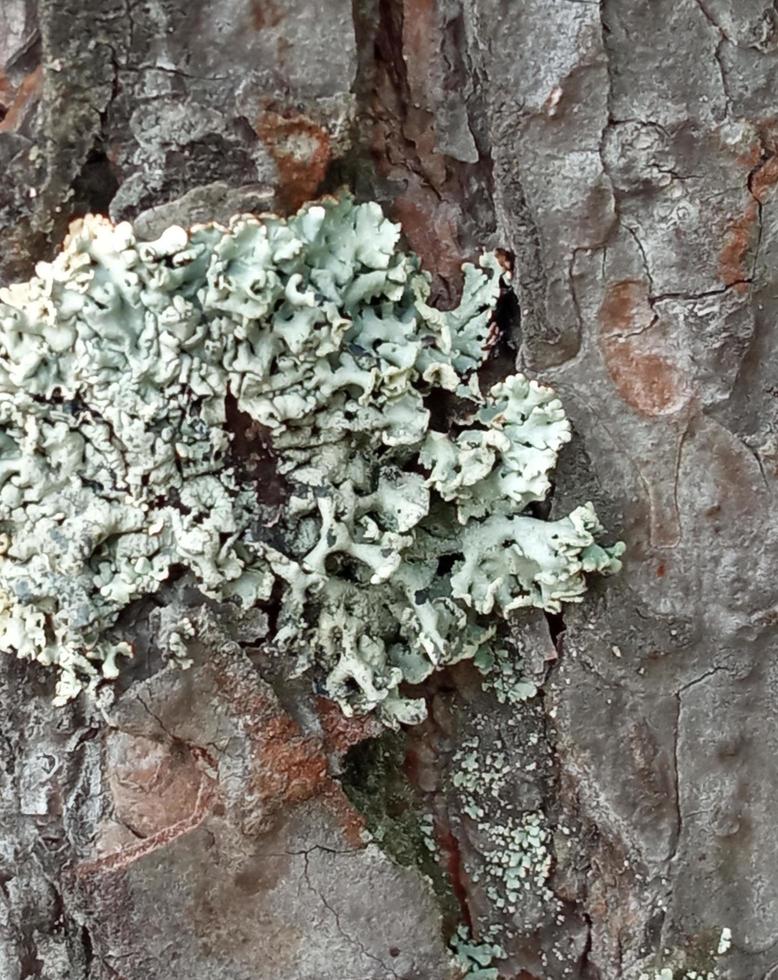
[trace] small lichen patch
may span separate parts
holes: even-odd
[[[185,568],[206,597],[242,605],[275,604],[269,643],[287,656],[292,674],[313,669],[324,690],[349,714],[377,709],[387,725],[420,720],[425,705],[402,696],[398,687],[491,646],[497,620],[530,605],[552,612],[583,597],[586,573],[615,571],[622,548],[598,545],[601,528],[590,503],[555,521],[538,520],[526,511],[549,491],[551,471],[571,429],[554,392],[516,373],[482,392],[478,374],[495,339],[493,312],[508,275],[494,254],[465,267],[461,303],[447,312],[429,305],[430,284],[416,256],[398,247],[400,228],[385,219],[379,207],[345,198],[306,206],[291,218],[239,216],[225,226],[170,227],[157,241],[139,242],[131,226],[90,217],[75,225],[61,254],[29,280],[0,291],[0,648],[55,668],[58,703],[116,673],[132,649],[118,630],[120,614]],[[235,438],[227,416],[247,417],[257,430],[273,478],[248,481],[235,460]],[[440,390],[453,394],[458,408],[444,432],[432,428],[428,400]],[[185,661],[188,636],[172,630],[168,653]]]
[[[496,959],[504,958],[505,952],[499,945],[488,942],[477,942],[470,934],[466,927],[460,925],[450,942],[450,946],[454,955],[455,965],[461,972],[461,980],[498,980],[500,971],[491,963]]]
[[[721,932],[716,952],[720,956],[726,954],[729,950],[732,944],[732,934],[730,928],[724,927]]]
[[[498,647],[493,650],[483,649],[476,655],[475,664],[483,676],[482,686],[486,690],[492,692],[500,704],[518,704],[535,696],[539,690],[534,682],[523,675],[521,662],[514,657],[505,649]]]
[[[645,973],[640,974],[639,980],[719,980],[720,974],[716,971],[708,971],[684,970],[680,972],[676,971],[669,967],[665,967],[651,974]]]
[[[697,937],[696,945],[664,950],[658,965],[649,970],[633,974],[636,980],[720,980],[725,974],[720,971],[718,960],[729,952],[732,944],[732,933],[728,927],[723,927],[719,932],[709,931]]]
[[[547,884],[551,868],[551,833],[541,810],[517,812],[510,799],[512,764],[504,753],[499,751],[479,751],[478,738],[465,741],[454,758],[451,783],[460,795],[462,810],[475,823],[481,844],[482,869],[471,873],[470,880],[473,885],[481,885],[485,890],[492,907],[499,911],[514,915],[529,892],[547,902],[556,903],[554,894]],[[500,801],[500,821],[496,821],[490,814],[492,800]]]

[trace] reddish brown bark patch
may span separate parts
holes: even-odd
[[[302,732],[298,724],[286,713],[269,688],[256,682],[246,673],[244,664],[233,664],[222,659],[213,669],[220,696],[249,743],[251,754],[246,781],[246,794],[259,814],[273,814],[279,807],[300,803],[323,791],[328,783],[327,760],[320,741]]]
[[[211,811],[215,793],[215,783],[209,779],[203,779],[191,807],[191,813],[180,821],[170,824],[133,846],[127,847],[94,860],[82,862],[74,868],[75,877],[89,877],[93,875],[99,876],[102,872],[122,869],[158,848],[162,847],[197,828]]]
[[[433,288],[435,299],[454,304],[462,285],[461,263],[473,255],[472,230],[463,226],[463,215],[473,211],[465,205],[486,188],[490,171],[487,162],[465,162],[448,155],[439,145],[436,118],[444,92],[457,83],[462,66],[451,63],[448,57],[450,34],[454,26],[437,0],[399,0],[395,3],[379,3],[379,21],[375,35],[376,69],[371,102],[369,146],[377,174],[397,189],[388,216],[401,222],[408,245],[419,255],[425,267],[434,271]],[[463,110],[467,98],[462,92]]]
[[[652,335],[653,313],[649,301],[648,283],[629,279],[608,285],[600,310],[600,345],[609,375],[622,400],[641,414],[651,417],[664,415],[679,410],[687,400],[688,394],[682,373],[663,350],[662,340]]]
[[[767,158],[754,172],[751,178],[750,188],[753,195],[760,203],[764,203],[768,190],[778,183],[778,155],[774,154]]]
[[[11,85],[5,75],[0,74],[0,101],[4,108],[4,113],[0,122],[0,133],[16,131],[23,118],[25,109],[39,94],[41,89],[43,73],[43,67],[39,66],[26,76],[15,90]]]
[[[351,803],[339,784],[332,780],[330,787],[320,796],[323,802],[336,819],[345,841],[351,848],[358,849],[364,848],[366,843],[366,822],[364,817]]]
[[[435,269],[442,279],[457,291],[461,290],[462,278],[461,266],[464,259],[458,238],[458,226],[454,209],[442,203],[432,190],[413,186],[396,199],[393,206],[393,216],[401,223],[404,235],[410,247],[421,259],[423,266]]]
[[[408,85],[416,100],[423,99],[430,84],[429,76],[440,57],[441,35],[436,0],[403,0],[402,38],[403,54],[405,60]]]
[[[650,416],[662,415],[678,410],[685,401],[682,391],[682,380],[675,366],[666,359],[655,354],[642,352],[633,345],[626,343],[619,343],[612,348],[609,360],[609,370],[623,400],[642,414]]]
[[[331,157],[331,146],[328,132],[304,115],[285,116],[273,111],[265,111],[256,124],[256,132],[263,141],[276,164],[279,181],[279,196],[284,206],[294,212],[306,201],[314,198],[325,176]]]
[[[352,747],[367,739],[376,737],[382,733],[382,726],[373,715],[346,717],[336,702],[320,696],[316,701],[316,708],[322,726],[325,748],[329,754],[341,757]]]
[[[757,204],[751,201],[743,215],[731,222],[725,237],[724,244],[719,256],[718,277],[727,286],[732,286],[739,292],[747,292],[748,285],[746,281],[750,278],[750,267],[747,261],[756,239],[758,212]]]
[[[207,777],[200,769],[197,758],[180,742],[166,743],[150,737],[117,731],[108,733],[107,750],[109,763],[106,767],[116,818],[138,835],[147,838],[190,817],[202,786]]]
[[[600,320],[603,332],[616,333],[638,329],[642,326],[648,326],[652,318],[652,313],[649,302],[649,290],[646,281],[628,279],[608,285],[600,310]]]
[[[327,761],[320,744],[314,739],[303,735],[296,724],[288,715],[278,714],[263,725],[257,739],[258,764],[255,769],[254,787],[263,803],[291,805],[305,801],[323,791],[328,781]]]
[[[341,787],[329,773],[328,759],[323,740],[303,732],[297,722],[288,715],[267,686],[254,683],[243,666],[225,658],[213,669],[222,695],[249,741],[251,748],[244,794],[256,816],[256,827],[251,819],[251,832],[266,830],[276,815],[315,797],[320,798],[337,820],[348,843],[355,847],[365,846],[362,837],[364,825],[361,815],[351,806]]]
[[[251,0],[250,9],[252,26],[258,31],[268,27],[274,27],[278,25],[284,17],[282,11],[274,0]]]

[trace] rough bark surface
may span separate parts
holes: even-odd
[[[506,310],[520,367],[558,388],[578,434],[559,471],[554,506],[588,493],[607,526],[628,542],[625,570],[563,619],[518,624],[525,662],[543,684],[541,696],[521,706],[499,705],[465,666],[429,686],[430,720],[408,736],[406,778],[433,820],[446,881],[437,898],[426,876],[361,835],[362,817],[339,783],[347,747],[376,734],[369,723],[347,723],[308,693],[275,690],[242,648],[217,633],[189,672],[140,668],[111,706],[51,708],[51,682],[41,668],[0,660],[0,973],[2,980],[447,980],[454,977],[441,927],[444,890],[476,936],[492,929],[504,949],[500,977],[619,980],[680,962],[734,980],[778,976],[778,838],[774,824],[778,732],[772,716],[778,692],[775,486],[778,473],[778,210],[778,16],[768,0],[355,0],[217,0],[5,0],[0,7],[0,280],[28,277],[36,261],[52,255],[71,218],[91,210],[135,220],[143,232],[246,210],[287,210],[341,184],[382,202],[435,275],[441,297],[456,295],[460,263],[484,246],[505,248],[516,258],[516,305]],[[488,885],[499,844],[483,828],[510,824],[506,797],[517,812],[545,813],[555,859],[547,893],[529,891],[517,906],[496,907]],[[507,768],[499,795],[482,792],[480,822],[452,775],[467,750],[486,774],[498,755]],[[712,961],[723,927],[732,929],[733,949]]]

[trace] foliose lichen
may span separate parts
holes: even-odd
[[[418,683],[438,667],[473,656],[492,643],[498,619],[528,605],[554,611],[585,593],[585,573],[618,570],[621,546],[600,547],[598,518],[588,502],[555,522],[528,515],[528,505],[544,499],[559,450],[571,435],[562,407],[552,391],[517,373],[482,391],[478,374],[494,340],[494,306],[509,275],[493,254],[465,267],[462,303],[450,311],[430,306],[430,280],[415,255],[398,247],[400,231],[374,203],[356,204],[348,197],[305,206],[292,218],[237,216],[227,226],[170,227],[156,242],[138,242],[131,226],[91,216],[76,224],[56,260],[38,265],[34,279],[0,290],[0,648],[56,668],[58,703],[116,674],[132,650],[116,629],[121,612],[185,568],[205,596],[251,606],[281,599],[270,641],[287,652],[294,671],[318,670],[325,689],[348,712],[378,709],[387,724],[420,720],[424,705],[399,694],[401,682]],[[231,407],[256,427],[284,499],[264,497],[261,483],[245,479],[237,468],[228,416]],[[457,409],[444,431],[432,424],[428,399],[442,389]],[[185,636],[168,653],[185,659]]]

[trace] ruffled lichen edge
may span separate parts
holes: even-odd
[[[186,569],[204,596],[249,607],[281,599],[267,642],[288,655],[290,673],[311,670],[346,713],[376,709],[389,725],[420,720],[425,705],[400,693],[400,686],[494,645],[498,621],[530,605],[553,612],[583,596],[587,573],[617,571],[622,545],[599,545],[600,524],[589,502],[554,522],[531,517],[526,508],[545,498],[559,451],[571,436],[562,405],[551,390],[516,373],[482,391],[478,373],[494,343],[494,309],[510,275],[494,254],[465,267],[461,303],[450,311],[430,305],[430,280],[414,254],[399,247],[400,232],[375,203],[358,204],[347,196],[306,205],[293,217],[239,215],[224,226],[171,227],[156,241],[139,243],[130,224],[90,216],[75,225],[55,261],[38,265],[34,279],[0,290],[0,648],[53,667],[59,703],[116,675],[133,646],[116,628],[121,611],[159,589],[175,570]],[[226,411],[231,402],[263,433],[283,499],[265,499],[258,484],[240,477]],[[442,389],[456,407],[444,430],[433,426],[428,401]],[[164,652],[185,663],[187,625],[165,632]]]

